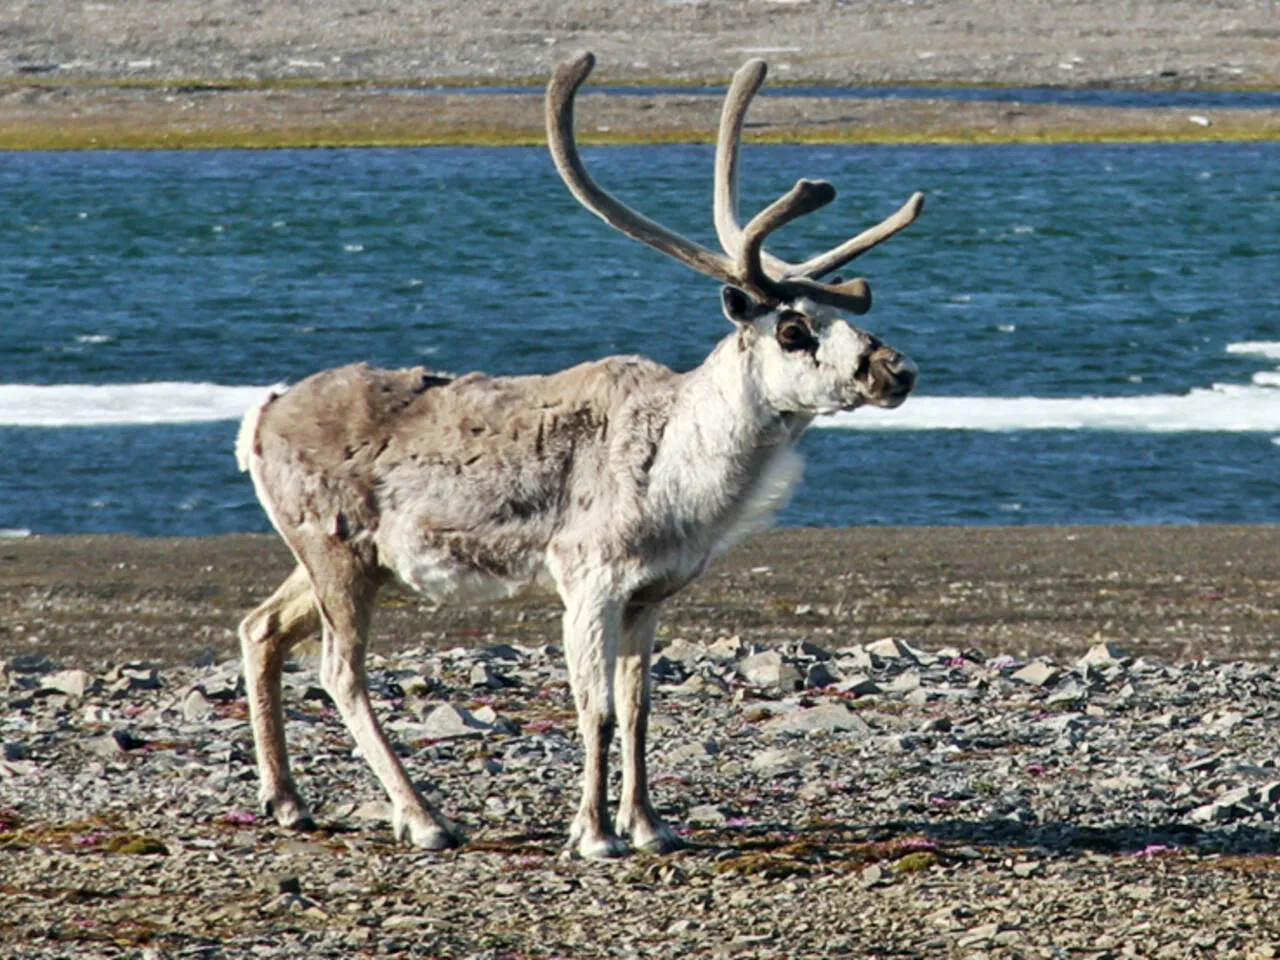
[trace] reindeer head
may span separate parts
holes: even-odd
[[[738,217],[738,157],[745,111],[766,77],[764,61],[749,60],[735,75],[724,104],[718,136],[715,169],[714,219],[723,254],[714,252],[628,208],[593,181],[581,161],[574,137],[573,105],[575,95],[594,67],[594,56],[587,53],[559,65],[548,87],[546,101],[549,147],[560,174],[577,200],[616,229],[724,283],[722,302],[726,316],[738,326],[738,347],[749,353],[766,401],[779,411],[811,415],[852,409],[867,403],[892,408],[903,402],[915,383],[917,369],[909,359],[845,320],[840,311],[863,314],[871,307],[870,287],[865,280],[820,280],[912,223],[923,209],[923,194],[915,193],[896,213],[838,246],[802,264],[790,264],[764,251],[764,242],[773,231],[833,201],[836,192],[828,182],[803,180],[741,227]]]
[[[721,290],[724,315],[739,327],[738,346],[751,354],[766,401],[778,411],[808,415],[827,414],[868,404],[891,408],[902,404],[916,382],[916,367],[912,361],[870,334],[848,323],[838,311],[803,298],[773,307],[760,305],[738,287],[726,286]]]

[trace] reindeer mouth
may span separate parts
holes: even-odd
[[[904,355],[892,350],[882,349],[872,357],[867,386],[867,402],[879,407],[890,409],[898,407],[904,402],[915,386],[918,374],[916,365]]]

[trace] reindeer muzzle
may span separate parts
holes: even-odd
[[[880,346],[870,357],[867,395],[869,402],[879,407],[894,408],[902,404],[916,384],[918,369],[912,360],[890,347]]]

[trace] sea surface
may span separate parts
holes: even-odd
[[[693,367],[730,328],[719,314],[717,284],[612,231],[570,199],[543,149],[431,148],[380,150],[0,154],[0,531],[193,535],[270,529],[231,453],[238,417],[270,387],[343,362],[511,373],[543,372],[614,353],[644,353],[681,370]],[[793,525],[1280,522],[1280,143],[1122,146],[745,147],[744,212],[754,211],[803,176],[829,178],[841,192],[835,203],[778,234],[770,249],[799,261],[890,213],[916,188],[928,195],[922,219],[856,264],[875,290],[875,308],[858,323],[914,357],[922,372],[917,394],[897,411],[860,411],[823,420],[803,438],[807,479],[780,522]],[[585,159],[603,185],[653,217],[712,246],[710,147],[589,148]]]

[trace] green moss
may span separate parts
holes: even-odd
[[[154,854],[167,855],[168,851],[167,847],[159,841],[142,835],[135,835],[125,834],[108,839],[101,847],[110,852],[128,855],[150,855]]]
[[[899,873],[918,873],[927,870],[940,862],[938,856],[930,851],[921,851],[907,854],[896,861],[895,868]]]
[[[207,130],[169,130],[123,122],[97,125],[16,125],[0,129],[0,150],[19,151],[45,150],[270,149],[454,146],[543,146],[544,136],[521,128],[488,127],[467,129],[418,127],[395,132],[378,129],[318,129],[308,126],[290,127],[286,121],[267,129],[230,127]],[[867,144],[904,145],[1181,143],[1202,142],[1255,142],[1280,140],[1280,127],[1263,124],[1256,127],[1190,127],[1184,130],[1078,129],[1065,128],[1031,133],[1015,133],[971,129],[908,131],[870,126],[839,130],[798,130],[784,128],[753,133],[746,142],[758,144],[834,145]],[[713,133],[701,129],[682,128],[659,131],[584,132],[579,139],[583,145],[664,145],[714,142]]]

